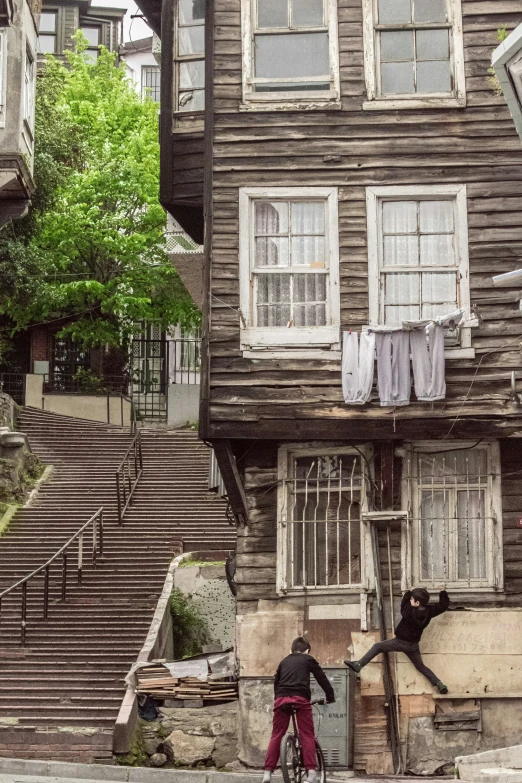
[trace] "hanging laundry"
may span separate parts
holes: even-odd
[[[410,335],[410,344],[416,396],[419,401],[434,401],[444,399],[446,395],[444,342],[444,330],[443,326],[431,321],[425,328],[411,330]]]
[[[378,386],[381,406],[405,406],[409,404],[411,388],[410,365],[410,333],[406,330],[391,330],[389,331],[378,331],[376,335]]]
[[[375,334],[364,332],[359,333],[353,332],[343,332],[342,380],[342,385],[345,404],[364,405],[370,397],[373,382],[375,346]]]

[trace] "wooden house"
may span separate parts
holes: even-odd
[[[448,696],[438,694],[401,655],[388,668],[394,691],[385,688],[379,661],[365,668],[358,691],[355,733],[356,767],[373,773],[397,768],[400,750],[404,767],[419,772],[445,768],[457,754],[517,743],[522,727],[522,348],[521,283],[496,289],[491,277],[522,267],[522,148],[507,107],[488,68],[500,27],[510,30],[522,21],[521,0],[162,0],[141,0],[140,7],[162,41],[162,204],[198,243],[204,238],[204,365],[199,426],[201,437],[214,446],[238,531],[237,605],[242,721],[239,756],[248,763],[262,763],[270,718],[271,676],[295,635],[305,632],[320,663],[335,666],[363,651],[398,619],[401,592],[421,583],[434,595],[445,584],[454,610],[433,622],[420,645],[426,661],[449,687]],[[412,389],[410,404],[381,406],[376,385],[364,405],[345,404],[342,385],[342,336],[417,319],[434,319],[460,307],[464,320],[445,329],[444,399],[418,400]]]

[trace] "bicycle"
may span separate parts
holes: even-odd
[[[280,759],[281,769],[284,783],[302,783],[306,777],[306,770],[303,763],[302,750],[296,716],[296,710],[291,705],[287,708],[291,716],[293,733],[286,734],[281,740]],[[317,783],[326,783],[326,776],[324,754],[316,738],[315,740],[317,763]],[[318,699],[311,701],[311,705],[323,705],[326,703],[325,699]]]

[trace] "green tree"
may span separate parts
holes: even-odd
[[[142,320],[167,327],[178,322],[188,326],[199,322],[199,314],[167,256],[164,233],[165,214],[158,201],[159,179],[158,105],[149,98],[138,96],[126,75],[124,67],[116,65],[116,55],[102,47],[96,62],[84,57],[86,41],[78,32],[76,52],[67,52],[67,67],[50,55],[37,81],[35,131],[35,169],[36,195],[29,217],[0,231],[0,312],[18,329],[63,317],[71,319],[62,331],[86,346],[102,345],[125,346]]]

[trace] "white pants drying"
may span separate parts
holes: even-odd
[[[366,403],[370,397],[373,381],[374,369],[375,335],[361,332],[359,342],[359,335],[355,332],[343,332],[342,380],[342,385],[345,404],[361,405]]]
[[[444,344],[444,330],[441,325],[431,322],[425,328],[415,329],[410,332],[410,344],[416,396],[419,401],[433,401],[445,399],[446,394]]]
[[[404,330],[376,333],[377,366],[378,378],[378,387],[381,406],[404,406],[409,404],[411,389],[410,364],[409,360],[410,350],[410,333]]]

